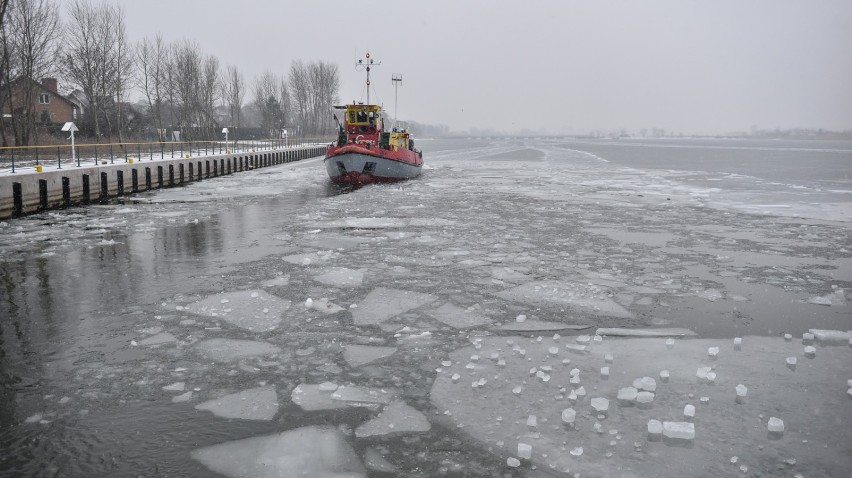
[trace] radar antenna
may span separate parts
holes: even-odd
[[[367,51],[365,60],[359,59],[356,64],[356,71],[361,71],[365,69],[367,74],[366,86],[367,88],[367,104],[370,105],[369,96],[370,87],[371,83],[370,78],[370,73],[371,67],[380,66],[381,62],[377,62],[371,59],[369,51],[368,53]]]

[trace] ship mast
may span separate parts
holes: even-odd
[[[369,98],[371,81],[370,80],[370,73],[371,67],[380,66],[382,62],[376,62],[370,58],[370,54],[368,51],[366,54],[366,60],[359,59],[356,64],[356,70],[359,71],[362,69],[366,69],[367,77],[366,83],[367,93],[367,103],[365,104],[370,104]]]
[[[398,125],[397,103],[398,99],[398,87],[402,80],[402,74],[392,74],[392,81],[394,85],[395,91],[394,114],[394,130],[396,130]]]

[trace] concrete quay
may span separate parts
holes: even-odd
[[[70,164],[60,169],[54,168],[41,172],[31,171],[0,175],[0,219],[20,216],[58,208],[95,203],[105,203],[111,198],[150,190],[183,185],[192,182],[263,167],[267,167],[323,155],[327,149],[325,145],[299,147],[240,153],[128,162],[124,163],[77,166]]]

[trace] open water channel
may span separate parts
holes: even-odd
[[[139,195],[110,205],[51,212],[0,223],[0,476],[848,476],[852,467],[852,308],[852,239],[852,142],[727,140],[592,141],[531,139],[418,140],[428,165],[420,179],[344,190],[329,184],[319,158]],[[654,337],[615,336],[650,330]]]

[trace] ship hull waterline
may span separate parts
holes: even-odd
[[[328,175],[333,182],[343,184],[366,184],[378,182],[391,182],[414,178],[420,175],[422,170],[422,165],[417,165],[394,159],[356,152],[345,152],[326,157],[324,161]]]

